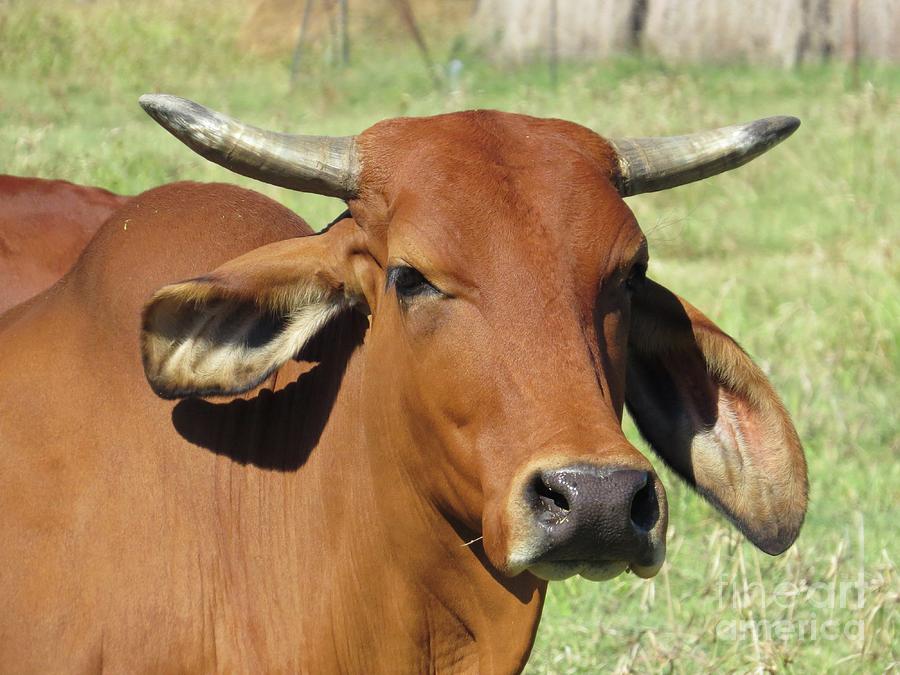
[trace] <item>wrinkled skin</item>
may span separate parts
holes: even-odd
[[[694,308],[642,276],[648,249],[636,221],[610,182],[615,160],[603,139],[573,124],[488,111],[380,123],[360,136],[364,187],[346,216],[315,237],[301,220],[259,195],[228,186],[173,185],[141,195],[109,221],[55,295],[43,295],[0,321],[0,523],[1,662],[19,672],[98,667],[134,671],[190,671],[419,672],[431,669],[513,672],[524,666],[537,628],[547,579],[578,573],[599,579],[626,568],[652,575],[663,559],[666,524],[665,493],[649,462],[624,438],[620,422],[626,401],[655,450],[763,549],[775,553],[789,546],[799,529],[806,503],[804,457],[790,421],[764,377],[740,349]],[[574,465],[603,478],[616,469],[647,477],[655,513],[646,523],[641,556],[607,546],[609,518],[579,530],[577,553],[560,559],[529,491],[537,476]],[[33,426],[14,423],[34,409],[48,411]],[[414,267],[428,282],[411,281],[403,266]]]
[[[63,181],[0,175],[0,313],[44,290],[61,278],[77,259],[87,243],[110,214],[128,201],[129,197],[120,196],[99,188],[81,186]]]

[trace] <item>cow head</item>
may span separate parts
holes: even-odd
[[[234,393],[250,390],[289,359],[330,319],[344,310],[370,314],[360,408],[368,445],[402,469],[422,498],[471,531],[483,533],[485,550],[495,567],[511,576],[526,570],[548,580],[577,574],[603,580],[628,568],[645,577],[655,574],[664,559],[667,512],[664,487],[648,461],[620,430],[624,405],[653,449],[760,548],[775,555],[788,547],[798,535],[806,507],[806,472],[802,449],[788,415],[762,372],[730,337],[684,300],[647,278],[648,244],[622,197],[703,178],[750,160],[794,130],[794,118],[775,118],[686,137],[609,141],[574,123],[487,111],[384,121],[354,138],[295,137],[261,131],[174,96],[150,96],[141,101],[150,114],[201,154],[239,172],[287,187],[340,197],[350,204],[347,214],[318,235],[283,241],[250,252],[199,278],[163,287],[145,309],[142,347],[145,369],[153,390],[165,397]]]

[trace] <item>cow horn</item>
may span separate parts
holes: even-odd
[[[666,189],[703,179],[739,167],[760,155],[792,134],[800,124],[800,119],[788,116],[775,116],[741,124],[680,136],[618,139],[608,139],[618,156],[618,174],[615,178],[618,190],[623,197]]]
[[[282,134],[247,125],[189,100],[170,95],[155,94],[141,96],[139,101],[144,110],[168,131],[200,155],[237,173],[268,183],[295,190],[348,199],[356,195],[359,172],[359,164],[354,136],[336,137]]]

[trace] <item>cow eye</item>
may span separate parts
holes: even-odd
[[[629,292],[633,292],[639,289],[646,280],[647,267],[646,263],[637,263],[632,268],[625,282],[625,285]]]
[[[441,295],[440,291],[433,285],[415,268],[408,266],[396,266],[389,269],[387,275],[387,284],[394,287],[399,300],[402,302],[429,295]]]

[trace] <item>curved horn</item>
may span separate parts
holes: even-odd
[[[237,173],[268,183],[291,189],[346,199],[356,195],[359,172],[359,164],[354,136],[335,137],[282,134],[247,125],[189,100],[170,95],[156,94],[140,96],[139,101],[144,110],[168,131],[200,155]]]
[[[709,177],[739,167],[763,153],[789,136],[800,126],[800,119],[788,116],[775,116],[741,124],[680,136],[640,138],[608,139],[618,156],[619,174],[615,179],[618,190],[623,197],[667,189]]]

